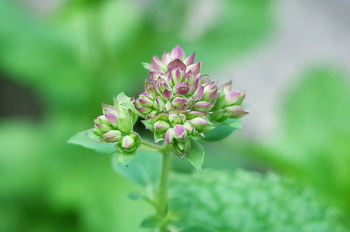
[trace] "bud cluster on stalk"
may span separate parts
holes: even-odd
[[[114,105],[102,104],[103,111],[103,115],[98,116],[94,121],[95,126],[92,130],[93,134],[97,137],[100,142],[116,142],[116,146],[121,152],[130,153],[134,153],[139,147],[141,143],[141,138],[137,133],[133,131],[133,127],[139,117],[136,114],[122,106],[123,103],[131,102],[132,100],[123,93],[114,98]]]
[[[202,62],[194,63],[194,53],[187,58],[181,46],[176,46],[171,53],[164,53],[161,60],[156,56],[153,57],[151,64],[144,64],[145,67],[150,70],[150,75],[145,84],[145,92],[141,94],[133,103],[136,109],[145,120],[143,122],[150,131],[154,132],[155,142],[164,140],[169,144],[173,144],[173,152],[182,158],[186,156],[191,147],[188,136],[200,136],[204,137],[206,133],[216,128],[219,123],[224,121],[229,118],[239,118],[247,114],[242,106],[243,99],[245,98],[245,92],[231,91],[231,83],[228,83],[218,88],[215,82],[210,81],[206,75],[202,75],[201,71],[202,67]]]

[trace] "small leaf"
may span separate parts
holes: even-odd
[[[148,130],[153,131],[154,130],[153,125],[150,120],[142,120],[141,122],[143,123]]]
[[[142,61],[142,65],[145,66],[143,67],[149,70],[151,69],[151,65],[149,63],[143,62]]]
[[[151,215],[153,216],[148,217],[142,221],[141,226],[141,227],[148,228],[154,228],[159,227],[163,224],[163,220],[160,216],[156,215]]]
[[[205,152],[203,146],[197,141],[192,138],[189,138],[191,143],[191,148],[186,157],[195,168],[199,171],[200,171],[204,160],[204,154]]]
[[[130,110],[137,115],[141,117],[144,117],[144,115],[137,110],[132,102],[125,102],[120,104],[121,106],[126,108]]]
[[[128,168],[119,163],[116,157],[113,158],[113,167],[115,171],[131,179],[137,183],[143,186],[150,186],[155,185],[158,181],[160,175],[161,165],[161,155],[155,152],[146,151],[142,150],[139,150],[137,155],[130,163]]]
[[[117,152],[119,150],[115,147],[115,143],[105,143],[97,142],[88,136],[86,135],[92,132],[89,129],[88,131],[84,131],[80,132],[69,139],[68,143],[75,144],[83,146],[87,148],[93,149],[100,153],[108,154],[112,154]]]
[[[165,133],[163,132],[159,132],[155,131],[154,133],[154,137],[155,143],[157,143],[164,140],[164,135]]]
[[[236,129],[241,130],[242,130],[241,119],[241,118],[236,119],[234,118],[229,118],[226,120],[221,124],[225,124],[230,126]]]
[[[218,232],[217,230],[211,227],[206,226],[202,225],[195,225],[191,226],[184,228],[178,231],[181,232]]]
[[[215,129],[206,133],[204,138],[200,138],[203,140],[208,141],[217,141],[225,138],[230,135],[233,131],[242,129],[241,123],[241,119],[237,119],[229,118],[223,122],[216,127]]]
[[[119,162],[126,167],[128,167],[128,163],[136,156],[136,152],[131,153],[123,152],[118,152],[117,154],[116,152],[116,157]]]
[[[135,193],[130,193],[128,196],[130,199],[135,200],[143,199],[144,200],[148,203],[153,206],[156,206],[156,203],[148,197],[143,195],[143,194],[138,193],[134,192]]]

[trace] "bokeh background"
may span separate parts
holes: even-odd
[[[243,131],[235,133],[222,141],[203,144],[207,150],[204,168],[232,169],[241,168],[265,173],[271,170],[283,176],[289,177],[309,186],[326,199],[329,205],[337,207],[344,213],[346,220],[350,219],[350,6],[350,0],[191,0],[164,1],[158,0],[74,0],[1,0],[0,8],[0,232],[24,231],[111,231],[138,232],[141,220],[152,212],[151,207],[140,201],[132,201],[126,196],[130,192],[143,190],[111,169],[111,158],[77,146],[67,144],[67,140],[78,132],[92,127],[92,120],[101,113],[101,102],[112,104],[112,97],[122,91],[128,95],[141,93],[143,82],[148,74],[140,62],[150,62],[153,55],[160,56],[163,50],[168,51],[180,44],[188,55],[196,51],[196,59],[204,62],[204,72],[220,83],[233,80],[235,90],[246,90],[249,115],[243,119]],[[173,167],[176,171],[187,172],[192,170],[189,164],[175,160]],[[146,137],[151,135],[139,124],[137,129]]]

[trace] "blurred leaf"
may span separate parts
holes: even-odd
[[[139,184],[145,186],[154,186],[158,181],[160,175],[161,165],[161,154],[154,152],[139,150],[136,155],[134,159],[129,163],[129,167],[126,167],[120,164],[116,158],[113,159],[113,164],[114,170],[129,178]]]
[[[233,131],[242,129],[241,120],[242,119],[236,119],[230,118],[217,125],[216,128],[206,133],[204,137],[199,139],[201,139],[207,141],[217,141],[225,138],[230,135]]]
[[[200,171],[204,160],[204,154],[205,152],[203,146],[197,141],[190,137],[191,147],[191,148],[186,157],[195,168],[199,171]]]
[[[320,232],[339,231],[347,231],[342,223],[342,216],[338,210],[325,205],[323,201],[311,190],[301,186],[292,181],[283,179],[273,174],[268,174],[267,176],[257,173],[240,170],[235,172],[227,171],[204,170],[204,171],[190,175],[178,174],[173,176],[171,186],[169,206],[173,216],[178,218],[176,226],[183,227],[195,224],[203,224],[214,228],[221,232],[244,231],[280,232],[281,231],[316,231]]]
[[[346,107],[350,101],[350,88],[349,75],[330,67],[324,66],[311,68],[300,80],[299,84],[287,94],[285,99],[282,117],[284,124],[284,130],[275,140],[270,143],[265,158],[265,160],[275,163],[282,164],[279,168],[285,172],[292,175],[308,181],[310,184],[328,195],[331,201],[335,201],[350,214],[350,177],[350,155],[350,116],[350,108]]]
[[[199,225],[193,225],[195,226],[191,226],[181,229],[180,232],[218,232],[218,231],[214,229],[207,226]]]
[[[84,131],[80,132],[71,138],[69,139],[68,143],[75,144],[83,146],[87,148],[93,149],[98,152],[101,153],[108,154],[112,154],[118,152],[118,150],[115,145],[115,143],[100,143],[93,140],[89,137],[88,138],[87,134],[90,130],[86,131]]]
[[[148,217],[142,221],[144,222],[141,223],[141,227],[150,228],[155,228],[161,226],[163,223],[163,218],[157,215],[153,215],[153,216]]]
[[[128,167],[130,161],[136,156],[137,152],[135,151],[136,152],[129,153],[123,152],[119,152],[115,153],[115,155],[119,163],[121,163],[123,166]]]

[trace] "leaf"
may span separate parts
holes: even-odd
[[[119,163],[116,157],[113,158],[113,167],[115,171],[123,175],[139,184],[143,186],[154,186],[158,181],[160,175],[161,165],[161,156],[159,153],[141,150],[140,149],[134,159],[129,163],[129,167],[126,167]]]
[[[141,117],[144,117],[144,115],[137,110],[132,102],[123,102],[125,103],[121,103],[120,105],[130,110],[137,115]]]
[[[126,167],[128,167],[129,162],[135,157],[137,152],[136,151],[132,153],[122,152],[120,152],[116,153],[116,157],[119,162]]]
[[[199,171],[200,171],[204,160],[204,154],[205,152],[203,146],[197,141],[190,137],[191,147],[191,148],[186,157],[195,168]]]
[[[216,230],[215,229],[207,226],[201,225],[192,225],[194,226],[190,226],[179,230],[181,232],[220,232]]]
[[[141,227],[148,228],[153,228],[160,227],[164,222],[163,218],[159,217],[161,216],[155,215],[151,215],[153,216],[148,217],[142,221],[141,226]]]
[[[150,63],[142,62],[142,64],[144,67],[145,68],[149,70],[151,69],[151,67]]]
[[[98,152],[101,153],[108,154],[112,154],[118,152],[118,150],[115,145],[115,143],[100,143],[95,141],[86,135],[88,134],[92,131],[89,130],[88,131],[84,131],[80,132],[69,139],[68,143],[75,144],[83,146],[87,148],[93,149]]]
[[[327,232],[332,231],[348,231],[342,221],[343,217],[339,209],[330,206],[328,202],[323,200],[317,192],[288,179],[284,179],[274,174],[265,175],[255,172],[250,172],[241,170],[233,171],[211,170],[206,169],[199,173],[197,172],[190,175],[186,174],[172,174],[171,178],[169,196],[169,208],[172,215],[175,219],[173,223],[179,228],[185,228],[188,226],[200,224],[208,226],[222,232],[241,231],[267,231],[271,232],[290,231],[304,231],[308,227],[307,231]]]
[[[241,119],[237,119],[229,118],[228,119],[218,125],[217,126],[215,129],[206,133],[204,137],[200,138],[201,140],[210,141],[217,141],[225,138],[230,135],[233,131],[242,129],[241,123]]]
[[[234,118],[229,118],[225,120],[222,124],[229,125],[229,126],[239,130],[242,130],[241,118],[236,119]]]

